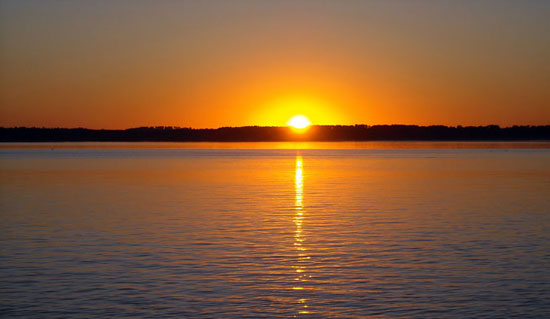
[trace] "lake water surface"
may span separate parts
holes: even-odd
[[[549,318],[550,310],[550,143],[114,143],[0,144],[0,316],[34,318],[174,317],[194,318]]]

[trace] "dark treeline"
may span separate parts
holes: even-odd
[[[7,128],[0,128],[0,142],[15,142],[108,141],[255,141],[364,141],[387,140],[462,141],[489,140],[515,141],[520,140],[550,140],[550,125],[542,126],[517,126],[502,128],[496,125],[463,127],[400,125],[380,125],[326,126],[311,126],[305,133],[298,134],[287,127],[261,127],[257,126],[241,127],[226,127],[215,129],[200,129],[169,127],[144,127],[121,130],[99,130],[80,128],[27,128],[23,127]]]

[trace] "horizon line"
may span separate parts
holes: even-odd
[[[137,129],[142,129],[146,128],[151,129],[169,129],[214,130],[232,128],[292,128],[287,125],[254,125],[232,126],[206,127],[177,126],[167,125],[150,125],[148,126],[141,126],[122,128],[93,128],[78,126],[80,127],[70,127],[24,126],[0,126],[0,129],[76,129],[95,130],[118,131]],[[433,124],[426,125],[412,124],[400,124],[398,123],[390,124],[312,124],[307,128],[318,127],[355,127],[359,126],[368,127],[391,126],[437,127],[456,128],[481,127],[496,127],[503,129],[517,127],[545,127],[550,126],[550,121],[549,123],[537,125],[533,124],[516,124],[504,126],[497,124],[473,125],[463,125],[459,124],[455,125]]]

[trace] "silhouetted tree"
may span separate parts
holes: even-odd
[[[303,134],[298,134],[286,127],[262,127],[258,126],[236,127],[224,127],[216,129],[197,129],[166,126],[132,128],[124,130],[96,130],[81,128],[30,128],[22,127],[4,128],[0,127],[0,142],[47,142],[70,141],[207,141],[370,141],[381,140],[392,141],[396,140],[459,141],[498,140],[506,141],[523,140],[550,140],[550,125],[542,126],[516,126],[501,128],[497,125],[479,126],[464,126],[450,127],[437,125],[429,126],[403,125],[378,125],[374,126],[360,125],[346,126],[333,125],[329,126],[313,126]]]

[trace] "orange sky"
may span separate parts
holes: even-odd
[[[543,1],[271,1],[108,1],[74,2],[42,1],[2,1],[0,13],[0,126],[24,126],[114,128],[164,125],[202,127],[257,125],[284,125],[293,114],[305,114],[315,124],[414,124],[477,125],[550,124],[550,41],[547,32],[550,28],[550,3]]]

